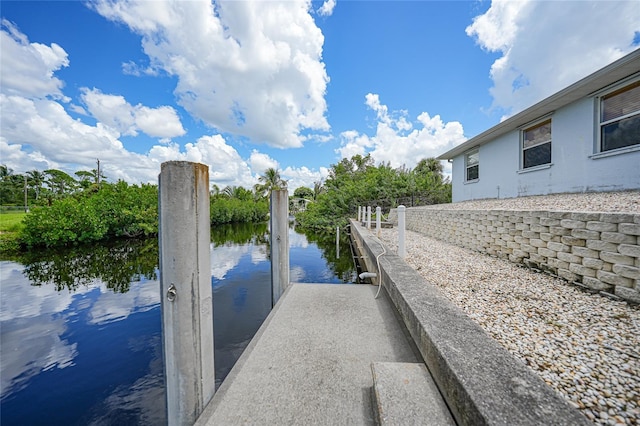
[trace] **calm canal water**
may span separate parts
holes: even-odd
[[[14,261],[0,261],[0,422],[3,426],[16,425],[154,425],[166,423],[164,392],[157,241],[133,241],[54,253],[30,253]],[[215,227],[212,231],[211,271],[214,306],[216,385],[220,384],[271,310],[271,286],[267,224],[251,225]],[[336,258],[335,236],[324,239],[290,228],[291,281],[314,283],[349,283],[355,281],[355,273],[347,241],[342,242],[340,259]]]

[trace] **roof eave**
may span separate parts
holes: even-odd
[[[556,110],[617,82],[640,72],[640,48],[636,50],[586,77],[507,119],[495,126],[440,155],[436,159],[443,160],[448,160],[460,155],[471,148],[485,144],[494,139],[518,128],[540,117],[552,113]]]

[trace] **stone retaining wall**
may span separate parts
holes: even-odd
[[[555,211],[469,210],[440,210],[429,208],[414,207],[406,209],[406,229],[422,233],[434,238],[540,269],[594,290],[610,292],[629,301],[640,303],[640,214]],[[389,215],[389,220],[397,223],[397,213],[394,208]]]

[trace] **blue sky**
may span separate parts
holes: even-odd
[[[97,158],[110,181],[156,182],[161,162],[173,160],[198,161],[209,165],[212,184],[252,186],[267,167],[277,167],[292,189],[324,179],[331,164],[353,155],[370,153],[376,161],[412,167],[422,158],[436,156],[639,47],[640,38],[640,8],[631,1],[345,1],[215,1],[13,1],[1,1],[0,161],[18,173],[55,168],[71,172],[95,168]]]

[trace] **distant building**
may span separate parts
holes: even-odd
[[[437,157],[453,162],[452,181],[454,202],[474,199],[499,198],[572,192],[586,192],[640,189],[640,48],[631,53]]]

